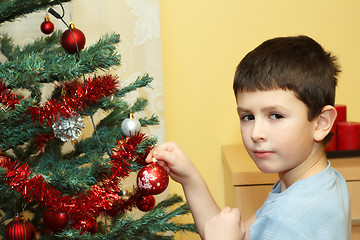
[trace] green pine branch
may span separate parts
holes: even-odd
[[[1,198],[0,205],[0,209],[5,213],[4,217],[0,219],[2,223],[4,220],[5,222],[8,218],[9,219],[15,215],[15,210],[17,207],[21,207],[21,206],[22,198],[20,194],[16,191],[15,191],[5,182],[3,178],[0,178],[0,200]],[[0,175],[3,175],[7,170],[3,168],[0,168]]]
[[[33,0],[29,1],[19,0],[7,0],[5,1],[0,1],[0,24],[5,22],[8,21],[12,21],[27,14],[35,12],[51,6],[57,5],[61,2],[62,3],[69,2],[72,0]]]
[[[141,77],[140,76],[133,82],[124,87],[118,92],[116,93],[116,97],[122,97],[127,93],[131,92],[143,87],[148,86],[150,87],[150,85],[149,85],[153,80],[154,79],[147,74],[146,74]]]
[[[13,40],[9,35],[5,33],[0,36],[0,50],[1,52],[7,59],[12,60],[13,60],[13,55],[12,57],[14,50],[14,45]]]
[[[19,50],[15,49],[13,53],[14,57],[13,58],[20,55],[30,54],[36,52],[40,52],[44,54],[44,57],[45,61],[51,60],[54,55],[60,55],[64,54],[64,52],[62,48],[60,48],[60,43],[59,39],[61,39],[62,32],[59,30],[56,31],[54,31],[51,35],[45,36],[40,37],[34,40],[34,42],[27,44],[20,48],[18,48]]]
[[[38,124],[32,120],[31,116],[25,112],[36,103],[30,99],[21,99],[17,105],[15,109],[8,109],[4,107],[0,109],[0,151],[4,152],[11,148],[14,148],[15,146],[22,145],[27,142],[32,138],[37,135],[41,133],[49,132],[49,128],[43,127]]]
[[[57,51],[47,51],[45,46],[52,46],[54,43],[52,38],[48,36],[49,41],[37,41],[31,46],[27,46],[23,52],[18,53],[14,60],[6,62],[0,65],[0,79],[4,79],[5,85],[12,89],[23,88],[29,89],[36,96],[40,94],[40,83],[45,83],[49,82],[70,80],[78,78],[86,74],[93,73],[99,69],[106,70],[112,67],[119,66],[121,62],[121,56],[116,51],[115,45],[120,42],[120,35],[115,33],[110,34],[106,34],[96,43],[80,52],[79,58],[74,55],[65,53],[65,50]],[[45,49],[46,53],[42,52],[29,51],[40,48]],[[42,47],[39,43],[43,43]],[[11,55],[9,52],[7,55]],[[57,48],[62,48],[58,46]]]
[[[159,240],[163,239],[169,240],[174,239],[173,233],[180,231],[189,232],[197,232],[196,228],[194,224],[184,224],[176,222],[173,218],[190,213],[189,208],[185,203],[173,210],[169,210],[169,208],[182,203],[182,198],[176,195],[174,195],[169,198],[161,202],[152,210],[136,220],[132,214],[127,214],[118,218],[111,219],[110,230],[105,234],[98,233],[93,235],[87,233],[81,234],[77,231],[73,229],[64,231],[56,236],[61,239],[76,240],[103,240],[107,239],[128,240]]]

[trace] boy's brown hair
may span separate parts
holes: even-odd
[[[320,44],[309,37],[301,36],[273,38],[264,42],[244,57],[239,64],[236,71],[234,79],[233,87],[235,95],[239,94],[243,91],[270,90],[280,89],[293,91],[297,98],[304,102],[308,108],[308,117],[309,121],[313,120],[320,114],[323,107],[327,105],[334,106],[335,100],[335,91],[337,83],[337,77],[340,71],[339,66],[336,62],[336,57],[325,51]],[[332,137],[328,135],[324,140],[325,143]]]

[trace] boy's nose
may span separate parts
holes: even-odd
[[[255,121],[252,130],[251,135],[251,139],[255,142],[262,141],[266,140],[266,136],[265,125],[259,121]]]

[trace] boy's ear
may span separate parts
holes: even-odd
[[[337,114],[336,110],[333,106],[329,105],[326,105],[322,110],[320,115],[317,117],[316,122],[314,134],[314,140],[318,142],[322,141],[328,134],[331,130],[336,118]]]

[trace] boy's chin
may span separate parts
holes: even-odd
[[[278,173],[279,169],[269,164],[264,162],[265,161],[255,161],[255,163],[260,171],[264,173]]]

